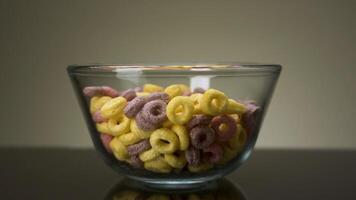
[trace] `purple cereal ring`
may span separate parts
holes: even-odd
[[[222,159],[223,155],[223,151],[222,147],[218,144],[216,143],[214,143],[212,144],[206,148],[202,150],[203,152],[203,157],[204,161],[206,161],[210,163],[214,164],[218,162]]]
[[[210,115],[199,114],[198,115],[194,115],[189,122],[188,121],[187,127],[189,130],[195,127],[196,126],[208,126],[210,124],[212,117],[208,116]]]
[[[182,95],[183,96],[190,96],[192,93],[188,90],[186,91],[184,91]]]
[[[127,117],[132,118],[134,118],[137,114],[142,108],[145,104],[146,102],[145,97],[142,97],[138,96],[129,102],[128,103],[124,109],[124,113]]]
[[[107,119],[102,116],[100,112],[101,111],[96,111],[92,116],[93,121],[97,123],[101,123],[107,121]]]
[[[113,137],[111,135],[107,134],[100,134],[100,138],[107,152],[112,153],[112,151],[109,144],[110,144],[111,141]]]
[[[167,118],[166,112],[166,108],[167,104],[162,100],[155,100],[149,102],[144,105],[141,111],[142,113],[142,117],[145,118],[146,121],[153,124],[159,125],[164,122]]]
[[[138,128],[139,128],[144,131],[151,131],[155,130],[158,126],[157,124],[153,124],[149,122],[142,116],[143,114],[142,110],[135,116],[137,117],[135,117]]]
[[[247,106],[247,111],[243,114],[241,119],[243,127],[245,128],[248,135],[252,134],[252,133],[255,129],[257,125],[257,119],[258,115],[260,112],[260,108],[253,102],[245,102],[246,108]]]
[[[124,97],[127,101],[130,101],[136,97],[136,93],[134,89],[129,89],[124,91],[123,91],[120,96]]]
[[[101,94],[104,96],[108,96],[113,97],[111,98],[118,97],[120,95],[119,92],[111,87],[107,86],[102,86],[101,89]]]
[[[135,156],[131,156],[127,161],[133,168],[141,168],[143,167],[143,163],[136,154]]]
[[[127,151],[130,156],[138,155],[140,153],[151,148],[151,147],[150,143],[148,139],[145,139],[135,144],[130,145],[127,147]]]
[[[187,161],[189,165],[196,165],[200,164],[201,160],[201,154],[200,150],[195,148],[192,146],[190,147],[189,148],[189,149],[185,151],[185,156]]]
[[[143,92],[143,88],[138,86],[139,87],[135,87],[134,90],[136,92]]]
[[[235,120],[231,117],[227,115],[221,115],[213,118],[211,122],[211,127],[214,129],[217,136],[217,140],[223,142],[227,141],[232,138],[235,133],[236,135],[237,127]],[[225,127],[220,126],[222,125],[225,125]]]
[[[215,134],[213,129],[209,127],[205,126],[197,126],[193,128],[189,133],[191,141],[191,143],[195,148],[199,149],[203,149],[207,147],[212,144],[215,140]]]
[[[205,91],[205,89],[198,87],[194,89],[193,92],[194,93],[199,93],[203,94]]]
[[[169,99],[169,95],[167,93],[161,92],[154,92],[156,93],[152,93],[147,96],[146,97],[146,101],[148,102],[156,100],[161,100],[167,103],[168,103]]]

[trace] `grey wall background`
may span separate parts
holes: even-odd
[[[44,0],[24,1],[13,1],[1,0],[0,9],[1,30],[0,37],[1,78],[0,83],[2,94],[0,98],[1,122],[0,146],[50,146],[91,147],[91,143],[75,97],[65,71],[66,65],[76,63],[88,63],[197,61],[201,60],[208,61],[251,61],[283,64],[284,68],[263,126],[257,146],[261,147],[292,148],[356,148],[356,107],[355,72],[356,32],[355,15],[356,1],[308,1],[288,1],[280,0],[260,1],[254,0],[246,1],[190,0],[172,1],[168,0],[118,1],[48,1]]]

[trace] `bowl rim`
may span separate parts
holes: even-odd
[[[176,75],[206,74],[226,74],[233,75],[230,73],[245,74],[263,74],[268,75],[275,74],[279,74],[282,68],[281,64],[267,64],[259,63],[237,62],[201,62],[197,63],[193,62],[187,63],[183,62],[178,64],[174,63],[166,63],[154,64],[156,63],[144,64],[73,64],[68,66],[67,70],[69,74],[82,75],[89,75],[93,76],[100,75],[112,75],[123,74],[126,76],[139,76]]]

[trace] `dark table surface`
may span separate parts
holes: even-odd
[[[233,196],[239,194],[249,200],[264,199],[318,199],[323,200],[334,199],[356,199],[356,151],[276,150],[256,150],[243,166],[218,183],[216,187],[220,187],[220,193],[216,193],[215,197],[223,196],[229,193]],[[123,192],[127,191],[145,193],[138,188],[126,188],[128,181],[105,165],[97,153],[93,150],[49,149],[36,149],[26,148],[22,149],[10,148],[2,148],[0,152],[0,199],[113,199],[111,195],[119,195]],[[201,194],[198,190],[184,193]],[[238,199],[229,196],[224,199]],[[187,198],[189,194],[184,194],[183,197]],[[154,191],[155,195],[161,191]]]

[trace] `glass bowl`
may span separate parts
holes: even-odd
[[[202,184],[224,176],[236,169],[248,158],[256,142],[261,125],[282,67],[274,64],[253,64],[219,63],[215,64],[146,65],[72,65],[68,67],[68,72],[85,118],[94,146],[107,164],[119,173],[133,179],[161,187],[172,187],[176,188]]]

